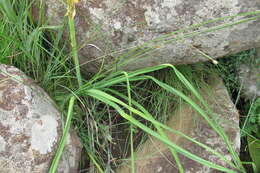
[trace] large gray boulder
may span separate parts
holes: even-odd
[[[42,89],[34,84],[34,82],[18,69],[10,66],[0,64],[0,173],[47,173],[62,135],[62,120],[61,113],[59,112],[50,98]],[[58,173],[76,173],[80,157],[81,145],[77,136],[74,132],[70,132],[67,143],[59,165]]]
[[[226,55],[255,47],[255,45],[260,43],[260,24],[259,20],[253,20],[218,31],[211,31],[210,33],[197,35],[192,37],[189,33],[197,33],[213,27],[238,21],[243,18],[243,16],[231,18],[197,27],[184,32],[180,32],[175,34],[169,34],[175,31],[210,20],[226,16],[231,16],[245,12],[249,12],[259,10],[260,4],[260,0],[160,0],[81,0],[76,6],[77,13],[75,18],[77,38],[79,43],[80,62],[84,65],[82,69],[88,72],[96,72],[99,68],[102,61],[105,60],[105,68],[117,67],[126,70],[131,70],[156,65],[163,63],[180,64],[185,64],[208,60],[203,53],[210,56],[215,59]],[[66,12],[66,5],[60,1],[54,0],[45,0],[46,6],[46,13],[51,25],[62,24]],[[141,53],[145,49],[153,49],[148,53]],[[167,43],[170,39],[178,39],[178,41]],[[140,48],[132,52],[127,52],[133,48]],[[148,42],[156,38],[157,42]],[[68,32],[63,36],[68,39]],[[157,40],[162,37],[161,41]],[[148,43],[143,47],[142,45]],[[190,38],[187,38],[188,34]],[[126,65],[122,64],[129,63]]]
[[[238,154],[240,150],[239,114],[231,100],[225,87],[221,79],[213,76],[209,76],[210,84],[208,88],[204,88],[200,92],[215,114],[216,119],[228,136],[233,145],[232,145],[234,149]],[[209,125],[204,119],[200,117],[196,111],[187,104],[181,104],[179,108],[175,111],[167,122],[168,126],[185,134],[200,142],[205,144],[223,155],[226,159],[231,161],[231,156],[227,149],[226,145],[223,141]],[[145,143],[139,146],[135,154],[136,161],[135,164],[136,168],[135,172],[140,173],[178,173],[179,171],[170,151],[169,150],[166,145],[153,137],[150,137]],[[193,143],[173,133],[167,132],[168,138],[174,143],[184,148],[190,152],[204,159],[227,168],[230,168],[226,163],[208,151]],[[221,172],[202,165],[179,154],[180,159],[186,173],[214,173]],[[131,164],[127,161],[123,161],[122,166],[115,172],[120,173],[131,173]]]

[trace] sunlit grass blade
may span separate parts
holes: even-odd
[[[0,0],[0,5],[1,11],[4,11],[4,14],[8,17],[9,21],[15,23],[17,19],[17,16],[15,12],[12,7],[11,2],[8,0]]]
[[[88,83],[83,85],[79,92],[84,91],[91,88],[103,88],[111,86],[119,83],[127,81],[126,80],[126,76],[123,75],[122,72],[118,72],[119,75],[120,73],[122,74],[115,77],[112,77],[108,79],[100,81],[101,82],[96,82],[95,84],[91,85]],[[164,65],[158,65],[160,66],[149,67],[131,72],[128,73],[128,78],[131,79],[132,77],[146,73],[154,72],[155,71],[166,68],[168,66]]]
[[[91,160],[97,168],[99,172],[100,173],[105,173],[95,159],[92,155],[92,154],[88,152],[88,156],[89,156]]]
[[[131,158],[131,173],[135,173],[135,157],[133,140],[133,136],[134,130],[133,124],[130,124],[130,142]],[[131,93],[131,89],[129,79],[127,72],[123,72],[124,76],[125,74],[126,80],[127,91],[128,97],[128,104],[131,108],[132,105],[131,100],[132,102]],[[129,111],[129,115],[132,116],[133,116],[131,111]]]

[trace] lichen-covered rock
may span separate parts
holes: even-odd
[[[0,173],[9,173],[13,172],[18,173],[47,173],[51,162],[55,153],[62,134],[62,124],[61,114],[57,109],[52,101],[46,93],[39,87],[34,84],[32,80],[15,67],[0,64]],[[78,138],[75,133],[71,132],[69,135],[65,150],[60,163],[58,173],[76,173],[81,150],[81,146]]]
[[[239,154],[240,148],[239,115],[233,104],[223,83],[220,78],[210,76],[210,87],[201,91],[203,97],[209,105],[215,114],[214,116],[226,133],[233,144],[234,150]],[[167,122],[168,126],[185,134],[200,142],[205,144],[223,155],[227,160],[231,160],[231,155],[227,150],[227,146],[223,141],[209,125],[204,119],[200,117],[196,111],[187,104],[182,104]],[[139,147],[135,155],[136,160],[135,164],[137,173],[177,173],[179,172],[171,153],[165,144],[154,138],[150,137],[146,142]],[[175,134],[167,132],[169,139],[174,143],[184,148],[190,152],[204,159],[225,167],[230,168],[227,164],[216,156],[195,144]],[[214,173],[221,172],[202,165],[180,154],[179,156],[186,173]],[[131,173],[130,163],[124,160],[122,166],[115,172],[120,173]]]
[[[156,0],[81,0],[76,6],[77,13],[75,18],[76,24],[77,37],[80,45],[79,53],[81,63],[86,63],[82,69],[89,72],[96,72],[104,58],[106,68],[111,68],[110,64],[120,66],[125,70],[132,70],[164,63],[179,64],[185,64],[209,60],[199,52],[201,51],[213,58],[218,58],[228,54],[234,53],[254,47],[260,42],[259,20],[254,20],[217,31],[213,31],[192,37],[191,35],[210,28],[237,21],[244,17],[227,18],[224,20],[193,28],[184,32],[172,33],[181,29],[213,19],[234,15],[244,12],[250,12],[259,10],[260,4],[260,0]],[[66,12],[66,6],[61,1],[53,0],[45,0],[47,8],[46,14],[51,24],[62,24]],[[126,52],[133,47],[140,48],[130,52],[125,55]],[[142,51],[152,49],[148,54]],[[64,36],[69,39],[68,33]],[[156,39],[156,41],[150,42],[148,41]],[[146,43],[144,47],[140,46]],[[127,62],[127,65],[121,65]],[[169,42],[172,38],[173,42]],[[176,41],[177,37],[180,40]]]

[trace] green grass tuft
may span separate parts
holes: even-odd
[[[117,71],[115,65],[109,69],[102,69],[90,78],[85,80],[81,75],[78,57],[78,46],[76,40],[76,35],[73,16],[74,4],[70,4],[73,1],[68,1],[70,11],[64,18],[69,22],[61,26],[50,26],[44,16],[44,6],[40,2],[38,20],[32,16],[32,5],[35,1],[0,0],[0,62],[16,66],[34,79],[55,101],[66,120],[63,135],[49,171],[51,173],[56,171],[71,125],[76,129],[83,145],[82,160],[80,164],[80,169],[85,172],[111,172],[125,159],[130,156],[132,172],[135,173],[135,157],[134,150],[146,139],[148,135],[153,136],[168,146],[178,166],[180,172],[185,172],[179,158],[181,154],[202,164],[221,171],[233,173],[238,171],[246,172],[238,155],[233,149],[228,137],[212,117],[212,112],[197,90],[205,85],[205,80],[212,71],[212,67],[202,64],[177,67],[167,64],[142,69],[130,72]],[[168,127],[164,124],[167,120],[170,112],[174,111],[175,107],[183,101],[187,102],[202,116],[224,141],[232,157],[233,162],[226,159],[222,154],[200,142]],[[155,50],[154,44],[167,44],[205,33],[212,32],[241,23],[257,19],[259,12],[241,13],[245,18],[235,22],[213,27],[206,30],[191,31],[193,29],[206,24],[225,20],[237,16],[229,16],[194,25],[147,42],[130,49],[116,58],[120,66],[127,62],[120,64],[121,60],[129,56],[133,59],[140,58],[149,58],[149,53]],[[168,139],[165,130],[183,137],[207,150],[228,164],[230,169],[201,158],[178,146]],[[62,40],[63,31],[67,29],[70,31],[70,42]],[[178,33],[183,33],[182,37],[171,37]],[[195,100],[200,102],[202,106],[196,104]],[[69,53],[64,50],[70,48]],[[115,146],[119,153],[115,152]],[[124,142],[119,141],[124,138]]]

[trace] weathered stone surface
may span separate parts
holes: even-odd
[[[253,100],[259,97],[260,97],[260,48],[257,49],[257,54],[256,56],[252,58],[248,58],[248,61],[247,61],[239,66],[237,70],[238,72],[238,76],[240,84],[242,89],[241,92],[242,94],[245,98]]]
[[[259,20],[252,21],[205,34],[183,39],[184,32],[166,36],[166,35],[175,31],[200,23],[225,16],[235,15],[243,12],[247,12],[259,10],[260,4],[259,0],[179,0],[126,0],[122,1],[116,0],[81,0],[77,5],[76,23],[77,37],[80,44],[80,57],[81,63],[87,63],[82,69],[89,72],[96,72],[100,65],[103,59],[105,59],[105,68],[112,68],[108,65],[112,63],[119,65],[128,61],[129,65],[122,65],[123,70],[131,70],[163,63],[180,64],[185,64],[208,60],[197,49],[205,53],[213,58],[218,58],[228,54],[234,53],[254,47],[260,42]],[[56,0],[45,0],[47,7],[46,15],[50,20],[50,24],[58,24],[62,23],[66,12],[66,8],[64,4]],[[212,27],[236,21],[244,17],[240,17],[225,19],[225,20],[201,26],[185,32],[186,33],[196,32],[208,29]],[[139,46],[148,41],[163,37],[164,41],[177,38],[183,38],[177,42],[176,41],[169,44],[165,42],[151,42],[145,45],[145,48],[154,48],[146,57],[139,53],[144,50]],[[121,60],[118,56],[126,53],[128,49],[133,47],[140,47],[138,57],[132,58],[135,56],[121,56]],[[66,33],[65,38],[69,38]]]
[[[210,77],[211,82],[209,88],[201,91],[203,97],[210,106],[215,114],[217,120],[229,137],[233,144],[235,151],[239,154],[240,146],[239,119],[239,115],[233,104],[223,83],[218,77]],[[205,144],[224,155],[230,161],[231,157],[227,150],[226,146],[219,136],[209,126],[204,119],[203,119],[188,105],[182,104],[175,112],[167,123],[168,126],[176,130],[180,131],[196,140]],[[139,147],[136,153],[136,172],[141,173],[175,173],[179,172],[170,151],[163,143],[152,137]],[[185,139],[172,133],[168,133],[169,139],[176,144],[186,149],[192,153],[202,158],[223,166],[228,167],[226,164],[217,157],[204,149]],[[179,154],[182,163],[186,173],[215,173],[220,171],[211,169],[187,158]],[[117,173],[127,173],[131,171],[129,162],[124,162],[121,167],[117,171]]]
[[[0,173],[9,173],[13,172],[18,173],[47,173],[51,162],[55,153],[62,134],[62,122],[61,115],[47,94],[39,87],[34,84],[33,81],[18,69],[10,66],[0,64]],[[81,146],[78,138],[75,133],[71,132],[69,135],[67,144],[60,163],[58,173],[76,173],[81,150]]]

